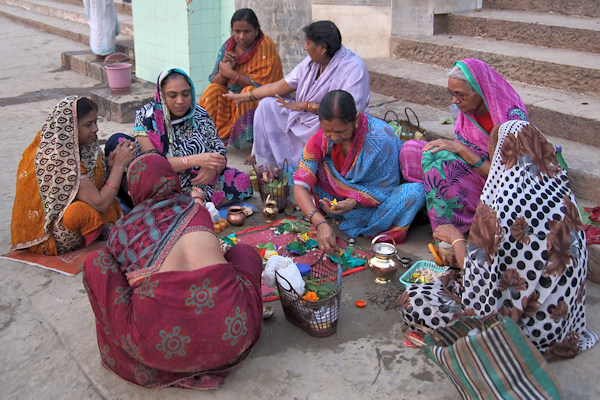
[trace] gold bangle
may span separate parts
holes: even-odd
[[[456,242],[462,241],[466,242],[466,239],[462,238],[460,238],[455,240],[454,240],[451,245],[453,247]]]
[[[256,101],[257,99],[254,94],[254,89],[250,90],[249,93],[250,101]]]

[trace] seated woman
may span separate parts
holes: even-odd
[[[209,213],[200,201],[195,201],[189,194],[183,194],[178,176],[166,159],[155,153],[147,153],[134,160],[127,171],[129,188],[135,208],[112,228],[106,248],[89,255],[84,264],[84,282],[96,320],[98,344],[103,365],[131,383],[147,387],[217,388],[223,385],[226,375],[247,357],[258,340],[262,329],[261,256],[250,246],[238,244],[223,256]]]
[[[244,102],[260,100],[254,119],[254,138],[252,155],[258,163],[282,167],[284,159],[288,160],[289,165],[295,168],[300,164],[301,150],[309,139],[319,128],[318,110],[321,99],[331,90],[342,89],[353,95],[359,112],[367,113],[370,98],[368,69],[359,56],[343,46],[340,32],[332,21],[317,21],[303,28],[305,35],[305,46],[308,56],[281,80],[240,94],[226,94],[225,96],[240,104]],[[296,90],[295,102],[281,97],[289,94]]]
[[[58,103],[32,142],[23,153],[17,173],[16,193],[11,224],[12,249],[26,249],[30,252],[49,255],[56,255],[76,250],[89,244],[99,236],[106,225],[115,222],[122,214],[118,203],[115,199],[123,173],[134,156],[135,147],[128,141],[121,142],[106,163],[97,139],[97,105],[86,97],[69,96]]]
[[[461,273],[452,272],[430,283],[410,285],[400,298],[405,322],[412,327],[417,324],[436,329],[464,315],[488,315],[495,312],[511,317],[523,330],[547,360],[570,358],[593,346],[597,340],[596,334],[587,330],[584,304],[588,254],[580,215],[568,181],[567,172],[560,167],[555,156],[554,148],[535,127],[524,121],[510,121],[502,124],[490,137],[489,154],[493,154],[489,175],[484,187],[469,235],[466,241],[459,229],[450,224],[438,226],[434,234],[436,240],[452,243]]]
[[[423,184],[417,183],[404,183],[400,171],[398,156],[402,143],[395,135],[391,127],[381,120],[358,113],[352,96],[344,90],[336,90],[329,93],[322,99],[319,109],[320,129],[307,141],[299,168],[294,174],[294,198],[309,220],[316,226],[318,243],[321,249],[330,252],[336,248],[336,236],[319,209],[341,219],[340,230],[353,237],[361,235],[374,236],[383,232],[391,237],[398,243],[405,239],[408,228],[417,212],[424,204]],[[338,204],[330,204],[335,199]]]
[[[400,156],[403,173],[406,179],[411,182],[423,182],[425,186],[426,200],[426,207],[433,231],[438,226],[451,223],[464,233],[470,229],[475,211],[489,168],[489,156],[487,149],[490,132],[494,125],[514,119],[527,120],[526,108],[519,95],[498,73],[482,61],[475,59],[466,59],[455,63],[449,73],[448,82],[448,91],[460,111],[454,127],[455,140],[438,139],[428,143],[416,140],[410,140],[403,145]]]
[[[255,101],[243,103],[239,107],[230,99],[223,97],[224,93],[244,93],[266,84],[283,79],[282,64],[274,42],[260,30],[260,25],[254,11],[247,8],[236,10],[231,20],[231,27],[232,35],[223,45],[218,54],[214,70],[209,77],[210,83],[202,95],[198,105],[206,109],[216,126],[218,134],[224,142],[228,142],[237,148],[244,148],[253,140],[253,123],[255,110],[258,103]]]
[[[155,150],[167,157],[173,168],[178,173],[183,191],[188,193],[195,185],[205,192],[208,201],[212,201],[216,206],[249,198],[253,194],[248,175],[235,169],[226,167],[226,149],[216,131],[215,125],[203,108],[195,104],[195,91],[193,83],[188,75],[180,69],[166,69],[159,76],[153,102],[148,103],[137,111],[134,131],[134,135],[142,152]]]

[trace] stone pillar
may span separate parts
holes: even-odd
[[[415,35],[433,35],[434,27],[434,14],[442,14],[467,11],[481,8],[482,0],[421,0],[417,1],[411,0],[392,0],[392,21],[391,32],[392,36]]]
[[[229,21],[234,10],[234,0],[193,0],[188,4],[183,0],[133,0],[132,7],[133,16],[136,76],[147,81],[156,82],[158,76],[163,69],[173,67],[181,68],[192,77],[198,97],[208,85],[208,75],[212,72],[218,51],[225,38],[229,36]]]
[[[311,0],[235,0],[235,9],[244,8],[250,8],[256,13],[262,30],[276,43],[278,52],[282,61],[284,75],[292,70],[296,64],[306,57],[306,53],[304,50],[304,36],[301,30],[304,26],[312,22],[311,4]]]
[[[388,57],[390,50],[389,45],[392,17],[391,6],[392,0],[312,0],[313,20],[332,20],[340,30],[344,45],[364,58],[383,57]]]

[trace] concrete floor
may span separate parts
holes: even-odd
[[[403,347],[403,324],[393,302],[402,289],[397,280],[386,285],[375,285],[371,271],[363,271],[344,278],[340,320],[337,333],[327,338],[313,338],[286,321],[278,302],[272,302],[276,309],[274,317],[265,322],[263,334],[254,352],[242,366],[230,375],[224,387],[219,391],[201,392],[176,389],[148,390],[131,385],[101,366],[96,341],[93,315],[79,276],[69,277],[16,262],[0,260],[0,392],[3,399],[80,399],[84,398],[131,399],[155,399],[173,396],[179,399],[195,398],[226,399],[238,398],[353,399],[458,399],[458,393],[439,369],[418,350]],[[98,83],[60,67],[60,52],[71,50],[85,50],[86,46],[1,19],[0,27],[2,62],[0,69],[0,134],[4,151],[4,167],[0,171],[0,227],[0,253],[8,252],[10,245],[10,222],[14,195],[15,175],[20,156],[59,99],[69,94],[85,95]],[[600,399],[600,373],[594,358],[600,356],[600,345],[572,360],[550,364],[560,382],[565,399]],[[407,243],[399,246],[399,252],[414,259],[429,258],[426,245],[431,239],[431,230],[427,225],[410,232]],[[588,327],[600,333],[600,287],[590,282],[587,297]],[[99,121],[104,138],[114,132],[132,132],[133,125]],[[243,169],[242,161],[248,152],[231,151],[228,157],[234,166]],[[254,214],[243,227],[262,224],[262,216]],[[359,309],[353,305],[357,299],[368,300],[367,308]],[[368,243],[364,238],[356,244],[368,251]],[[259,204],[257,194],[252,201]]]

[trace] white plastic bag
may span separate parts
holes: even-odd
[[[291,284],[294,289],[298,294],[303,295],[305,291],[305,283],[298,268],[291,258],[277,255],[272,255],[267,261],[263,275],[265,283],[270,287],[275,287],[276,271]],[[283,279],[277,278],[279,283],[284,289],[288,290],[290,289],[288,283]]]
[[[220,216],[218,211],[215,206],[212,202],[208,202],[204,204],[206,208],[209,212],[211,216],[213,223],[221,221],[220,220]]]

